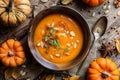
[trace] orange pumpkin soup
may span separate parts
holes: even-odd
[[[49,15],[41,20],[36,29],[34,35],[34,43],[37,49],[42,56],[47,60],[51,62],[58,63],[64,63],[69,62],[75,58],[76,58],[76,57],[80,52],[82,48],[83,42],[83,38],[84,40],[82,30],[80,27],[74,20],[67,16],[62,14],[52,14],[50,15]]]

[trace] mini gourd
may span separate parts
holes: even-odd
[[[82,0],[82,1],[90,6],[94,6],[92,7],[97,6],[103,3],[105,0]]]
[[[97,59],[92,62],[91,63],[89,69],[88,67],[87,80],[119,80],[119,74],[120,74],[116,64],[110,59],[106,58],[99,58]]]
[[[20,42],[16,40],[12,39],[9,39],[1,45],[0,50],[0,59],[2,63],[6,66],[11,67],[16,67],[24,63],[25,55],[23,48]]]
[[[30,1],[28,0],[0,0],[0,20],[3,25],[8,26],[16,26],[26,20],[26,18],[29,14],[31,10],[30,5]]]

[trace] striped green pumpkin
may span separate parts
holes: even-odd
[[[26,18],[29,14],[31,10],[30,5],[30,1],[28,0],[0,0],[0,21],[3,25],[8,26],[16,26],[26,20]]]

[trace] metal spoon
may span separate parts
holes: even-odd
[[[101,16],[95,24],[92,30],[92,32],[94,36],[94,43],[99,37],[100,39],[101,35],[102,37],[105,32],[107,27],[108,21],[106,17],[104,16],[102,16],[102,18]]]
[[[92,43],[90,48],[92,48],[94,44],[95,41],[102,36],[103,36],[103,35],[105,32],[107,27],[108,21],[106,17],[104,16],[103,16],[99,18],[92,29],[92,31],[94,38],[93,43]],[[86,57],[79,67],[76,73],[77,74],[79,74],[80,69],[82,68],[83,64],[86,59]]]

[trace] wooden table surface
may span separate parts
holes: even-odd
[[[59,0],[50,0],[46,3],[43,3],[39,0],[30,0],[31,2],[31,6],[32,10],[31,13],[28,18],[24,23],[17,27],[12,28],[1,26],[0,27],[0,44],[9,38],[13,38],[17,39],[21,41],[24,47],[26,54],[26,61],[24,65],[20,67],[17,67],[26,72],[26,75],[20,77],[19,80],[26,80],[28,77],[31,80],[32,80],[41,72],[39,71],[46,69],[40,65],[36,62],[32,56],[28,47],[27,40],[28,31],[31,24],[31,22],[38,12],[44,9],[48,8],[52,6],[61,5]],[[116,25],[112,23],[119,21],[118,22],[118,24],[120,20],[119,20],[120,16],[117,15],[117,12],[120,11],[120,8],[115,8],[113,4],[113,1],[115,0],[106,0],[106,2],[99,6],[95,7],[90,7],[86,5],[80,0],[75,0],[70,4],[68,5],[64,5],[71,7],[75,9],[80,13],[81,13],[88,23],[89,25],[90,30],[91,30],[96,21],[102,16],[106,16],[108,20],[108,23],[107,32],[111,26]],[[101,46],[101,42],[102,38],[95,42],[95,43],[92,48],[91,48],[89,53],[84,62],[82,65],[80,64],[73,68],[67,71],[72,75],[74,75],[76,74],[81,76],[80,80],[85,80],[85,75],[90,62],[95,59],[101,56],[98,53],[97,49]],[[0,71],[1,75],[6,76],[5,72],[6,73],[13,69],[14,70],[13,68],[8,68],[4,67],[1,63],[0,67]],[[102,37],[108,37],[106,31],[106,34]],[[108,9],[109,11],[109,13],[105,14],[105,13]],[[7,80],[14,80],[9,77],[9,79]],[[112,7],[108,8],[109,4]],[[106,6],[106,9],[104,9],[102,8]],[[119,31],[120,33],[120,29],[118,29]],[[120,63],[116,64],[119,65]],[[118,36],[119,38],[120,36],[120,35]],[[118,59],[117,62],[119,61]],[[25,65],[26,67],[23,66]],[[10,75],[13,73],[9,74]],[[93,38],[92,39],[93,41]],[[8,77],[8,74],[7,75]]]

